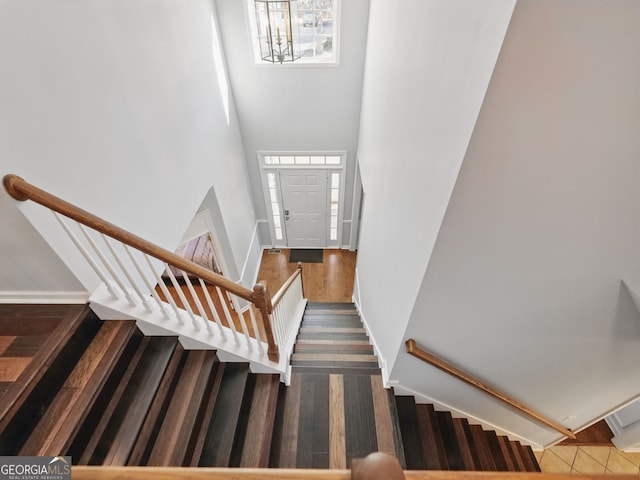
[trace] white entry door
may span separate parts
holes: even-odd
[[[284,169],[279,172],[283,203],[282,208],[284,216],[287,241],[287,245],[292,248],[324,248],[327,243],[327,187],[326,183],[327,171],[311,169],[289,170]]]

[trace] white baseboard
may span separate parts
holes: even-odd
[[[5,304],[86,304],[89,299],[89,292],[83,291],[0,291],[0,303]]]
[[[385,388],[389,388],[388,380],[389,378],[389,373],[387,370],[387,366],[383,356],[380,351],[375,338],[369,328],[368,325],[355,296],[352,296],[352,300],[362,322],[370,342],[373,347],[374,353],[378,359],[378,364],[381,370],[383,385]]]

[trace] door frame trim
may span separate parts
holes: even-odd
[[[283,240],[276,240],[275,227],[271,210],[271,204],[267,179],[267,173],[283,170],[303,170],[308,169],[325,170],[329,173],[340,172],[339,204],[338,213],[337,236],[336,241],[331,241],[329,236],[330,228],[330,219],[331,183],[329,177],[327,181],[327,207],[326,211],[327,217],[326,228],[327,240],[325,248],[339,248],[342,244],[342,237],[344,217],[344,199],[346,187],[346,169],[347,151],[298,151],[294,152],[288,151],[258,151],[257,156],[264,203],[272,246],[288,248],[288,242],[284,222],[283,201],[279,175],[276,175],[277,183],[278,206],[282,222]],[[265,164],[263,159],[267,156],[340,156],[341,164],[294,164],[279,165]]]

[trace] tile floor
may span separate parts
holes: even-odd
[[[640,475],[640,453],[627,453],[619,451],[612,447],[602,446],[556,446],[539,452],[535,452],[542,471],[546,473],[569,473],[592,474],[631,474]]]

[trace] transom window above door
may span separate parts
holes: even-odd
[[[265,155],[262,157],[265,165],[321,165],[342,166],[342,155]]]

